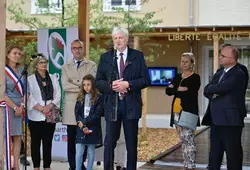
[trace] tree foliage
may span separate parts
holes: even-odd
[[[153,32],[156,25],[163,21],[154,19],[155,12],[148,12],[143,15],[137,11],[132,11],[129,6],[127,11],[122,8],[116,8],[112,9],[118,14],[113,16],[106,15],[103,11],[103,0],[97,0],[90,4],[90,23],[92,31],[94,35],[95,39],[91,44],[90,49],[90,58],[94,61],[98,63],[101,54],[106,51],[106,47],[112,44],[110,39],[104,41],[102,37],[103,34],[110,34],[114,26],[122,25],[128,28],[131,38],[135,32],[136,33]],[[34,30],[41,28],[51,28],[62,27],[77,26],[78,22],[78,0],[72,0],[65,2],[62,0],[62,8],[60,13],[51,13],[52,7],[53,9],[53,4],[41,4],[48,7],[46,9],[38,12],[44,15],[49,17],[53,22],[47,22],[46,20],[42,20],[35,15],[29,15],[24,11],[22,7],[26,1],[22,0],[19,4],[12,0],[13,2],[9,4],[8,9],[9,14],[10,12],[10,19],[18,23],[26,25],[29,29]],[[147,58],[151,61],[159,54],[155,51],[155,47],[160,47],[160,45],[155,43],[143,43],[141,47],[146,46],[148,50],[148,54]],[[24,47],[24,53],[29,55],[35,52],[37,43],[33,41],[27,43]],[[148,0],[142,0],[142,3],[147,3]],[[145,35],[142,39],[149,39]],[[21,41],[17,39],[12,41],[19,42]]]

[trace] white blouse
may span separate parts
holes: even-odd
[[[42,97],[40,89],[38,83],[36,79],[35,74],[33,74],[28,77],[28,95],[29,93],[27,104],[28,118],[33,121],[45,121],[46,118],[44,114],[41,112],[33,108],[35,105],[39,103],[41,106],[45,106],[45,101],[42,100]],[[53,88],[53,100],[46,101],[46,103],[47,105],[51,103],[55,104],[56,106],[60,108],[61,94],[61,89],[59,83],[59,81],[55,73],[54,75],[50,74],[49,74],[50,77],[52,82]]]

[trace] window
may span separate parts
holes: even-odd
[[[61,0],[32,0],[31,3],[31,14],[41,14],[45,12],[54,13],[61,13],[62,11],[62,5]]]
[[[126,10],[135,10],[139,11],[141,8],[141,0],[103,0],[103,11],[106,12],[110,12],[114,11],[114,8],[124,8]]]
[[[136,0],[125,0],[125,5],[136,5]]]

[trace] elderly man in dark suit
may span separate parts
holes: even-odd
[[[96,86],[104,96],[104,112],[106,123],[106,133],[104,145],[104,170],[111,170],[113,167],[114,148],[116,147],[116,143],[120,135],[121,123],[123,124],[127,154],[127,170],[136,170],[137,160],[138,122],[141,117],[142,111],[142,105],[141,90],[149,85],[149,76],[143,53],[137,50],[129,48],[127,45],[128,41],[128,30],[120,27],[115,27],[112,33],[112,37],[115,49],[104,53],[101,57],[96,77]]]
[[[233,46],[227,46],[221,49],[219,58],[219,62],[224,69],[217,72],[213,77],[212,82],[205,86],[204,91],[204,95],[210,100],[210,104],[207,112],[203,119],[211,122],[211,126],[210,143],[211,143],[209,159],[209,170],[220,170],[220,166],[222,161],[224,151],[226,152],[227,158],[227,166],[228,170],[242,170],[243,151],[242,150],[241,139],[242,129],[244,126],[244,118],[246,114],[245,101],[245,85],[246,77],[244,73],[237,65],[238,54],[238,50]]]

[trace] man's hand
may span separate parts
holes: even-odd
[[[171,84],[167,87],[169,88],[173,88],[175,87]]]
[[[116,91],[114,92],[119,92],[123,94],[126,93],[127,93],[127,88],[129,87],[129,83],[127,81],[123,81],[123,79],[118,79],[120,80],[113,81],[112,86],[112,90]]]
[[[76,122],[78,123],[78,127],[81,128],[83,127],[83,123],[80,121]]]
[[[214,94],[212,98],[213,99],[219,96],[218,94]]]
[[[189,88],[180,86],[179,88],[178,86],[178,91],[179,91],[183,92],[189,90],[187,89]]]

